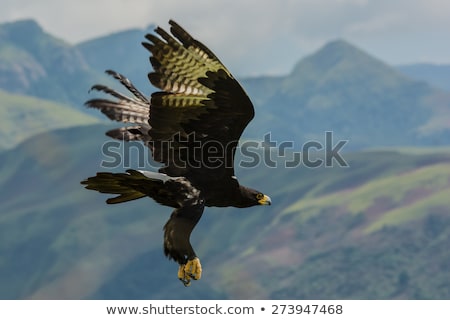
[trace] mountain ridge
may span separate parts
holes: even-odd
[[[24,142],[14,149],[0,153],[0,185],[4,191],[0,196],[0,232],[4,241],[0,242],[0,282],[0,297],[4,299],[33,298],[50,299],[336,299],[446,298],[450,295],[441,284],[449,282],[448,270],[445,266],[450,238],[450,209],[441,192],[450,188],[450,176],[445,169],[450,164],[450,149],[422,153],[420,149],[405,152],[401,150],[356,152],[344,155],[349,164],[348,168],[294,168],[257,166],[251,170],[237,167],[236,173],[243,184],[259,186],[274,199],[270,212],[257,208],[240,211],[230,208],[209,208],[192,234],[192,239],[203,262],[205,276],[188,290],[180,290],[181,285],[176,277],[176,265],[166,259],[162,252],[163,226],[172,210],[157,205],[150,199],[143,199],[122,205],[110,206],[103,203],[108,196],[85,190],[78,182],[101,169],[101,146],[107,139],[103,133],[111,126],[95,125],[69,128],[40,134]],[[411,203],[422,204],[421,213],[398,217],[396,210],[406,212]],[[425,268],[423,257],[432,257],[434,269]],[[389,179],[394,183],[389,190],[384,187]],[[406,274],[408,283],[399,282]],[[427,186],[423,179],[434,182]]]
[[[324,142],[323,132],[332,130],[336,139],[349,141],[347,147],[354,150],[377,146],[407,146],[446,145],[450,139],[450,93],[438,90],[421,81],[416,81],[404,76],[396,69],[343,40],[335,40],[299,61],[291,73],[284,76],[243,79],[241,82],[255,104],[257,116],[249,125],[243,137],[261,140],[270,131],[278,141],[292,141],[296,143],[304,143],[310,140]],[[115,69],[129,78],[147,95],[154,91],[147,80],[147,74],[151,69],[146,50],[139,45],[148,29],[136,29],[115,33],[71,46],[45,33],[35,22],[20,22],[8,26],[0,25],[0,35],[19,38],[13,41],[6,41],[0,45],[0,84],[23,94],[38,96],[57,101],[64,101],[78,109],[99,116],[94,110],[87,110],[81,106],[89,97],[86,92],[95,82],[110,85],[114,82],[103,74],[103,68]],[[34,34],[38,34],[26,50],[16,44],[27,42],[28,36],[23,29],[35,29]],[[46,54],[32,53],[34,47],[45,53],[46,43],[53,49]],[[11,32],[13,26],[21,32]]]
[[[146,74],[150,71],[150,64],[148,60],[149,54],[141,44],[145,39],[145,34],[153,31],[156,25],[150,25],[145,29],[130,29],[110,34],[76,44],[76,47],[83,55],[91,67],[97,72],[102,73],[106,70],[112,69],[124,74],[139,88],[144,92],[148,92],[151,87]]]
[[[86,93],[93,82],[100,81],[106,77],[91,69],[77,48],[47,33],[33,20],[27,19],[9,23],[0,24],[0,88],[13,93],[33,96],[72,105],[77,108],[83,104],[85,97],[82,93]]]
[[[414,64],[402,65],[397,66],[398,70],[412,78],[422,81],[426,82],[437,88],[439,88],[448,92],[450,91],[450,64],[420,63],[412,63]]]
[[[279,120],[272,117],[259,124],[259,128],[276,127],[281,134],[281,140],[289,140],[289,137],[302,137],[302,141],[314,140],[323,141],[323,131],[331,131],[340,139],[349,140],[349,147],[356,149],[374,146],[405,145],[426,145],[433,141],[438,144],[447,144],[450,132],[449,120],[450,114],[450,95],[435,89],[423,82],[410,79],[394,68],[373,57],[343,40],[337,40],[326,45],[314,53],[300,60],[291,73],[285,77],[271,78],[243,79],[243,84],[248,90],[250,96],[257,96],[261,91],[254,84],[264,85],[267,89],[257,107],[265,114],[271,113],[275,107]],[[283,126],[283,122],[297,123],[296,127]],[[257,135],[261,136],[265,134],[260,130]],[[424,127],[431,131],[423,131]]]
[[[0,117],[2,125],[0,128],[0,151],[12,148],[27,139],[39,133],[60,128],[65,128],[73,126],[90,125],[101,122],[98,118],[92,116],[74,109],[67,105],[34,97],[9,93],[0,89]]]
[[[244,185],[255,186],[271,196],[273,203],[269,210],[257,207],[248,209],[208,208],[191,236],[204,268],[203,278],[184,289],[176,277],[177,265],[165,258],[162,249],[163,227],[172,210],[156,204],[149,198],[113,206],[105,205],[106,195],[83,189],[79,182],[97,171],[103,171],[104,148],[110,140],[103,134],[117,123],[76,126],[85,120],[66,124],[69,128],[50,130],[26,137],[25,132],[33,133],[34,126],[62,122],[80,116],[81,105],[87,97],[87,89],[95,82],[110,84],[100,73],[102,58],[118,61],[117,70],[131,78],[138,68],[143,79],[150,67],[148,57],[127,67],[126,53],[111,48],[122,46],[114,34],[100,40],[72,46],[55,39],[32,23],[24,23],[20,33],[0,27],[0,62],[0,84],[23,83],[21,94],[43,96],[44,100],[0,91],[5,130],[25,135],[0,153],[0,299],[11,299],[450,299],[449,246],[450,240],[450,207],[447,200],[450,188],[449,95],[422,82],[403,77],[393,68],[342,40],[335,41],[300,61],[289,75],[243,79],[242,83],[255,103],[256,115],[244,134],[242,141],[254,140],[260,142],[267,132],[278,148],[270,149],[277,165],[271,168],[261,161],[253,169],[235,165],[236,175]],[[349,166],[287,167],[285,162],[292,159],[308,141],[325,142],[325,131],[332,131],[331,148],[341,140],[349,141],[341,153]],[[121,165],[111,170],[121,171],[134,166],[141,158],[134,158],[126,165],[127,156],[135,157],[132,144],[122,143],[117,149],[124,153]],[[28,48],[21,46],[33,31],[37,35]],[[268,154],[259,143],[255,151],[262,160]],[[292,147],[279,154],[282,142],[295,142]],[[46,51],[48,41],[56,56]],[[81,57],[81,66],[69,64]],[[236,164],[245,155],[237,152]],[[316,151],[320,157],[329,146]],[[10,42],[5,35],[21,38]],[[135,49],[145,52],[137,42]],[[100,52],[98,46],[111,49]],[[63,65],[62,73],[54,72]]]

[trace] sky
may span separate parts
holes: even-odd
[[[0,23],[26,18],[33,18],[48,32],[73,44],[85,40],[130,28],[144,28],[153,22],[165,28],[169,19],[174,19],[195,37],[210,47],[231,71],[238,70],[241,76],[272,75],[287,74],[302,57],[311,54],[329,41],[337,39],[344,39],[380,59],[392,65],[426,62],[441,64],[450,64],[450,1],[446,0],[241,0],[79,0],[0,0]]]

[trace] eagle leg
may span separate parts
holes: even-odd
[[[202,269],[200,261],[201,260],[197,257],[193,258],[195,259],[188,260],[186,264],[181,264],[179,267],[178,273],[178,277],[183,284],[187,287],[191,285],[191,279],[195,280],[199,280],[201,277],[202,273]]]

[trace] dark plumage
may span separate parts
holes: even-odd
[[[174,21],[170,21],[172,36],[159,27],[155,31],[159,36],[148,34],[143,45],[151,53],[150,60],[154,70],[148,76],[151,83],[162,91],[152,94],[150,100],[137,90],[129,80],[114,71],[107,71],[133,94],[129,97],[102,85],[93,85],[92,90],[101,91],[116,99],[94,99],[86,102],[87,106],[98,109],[112,120],[134,124],[130,126],[107,131],[107,135],[115,139],[141,141],[151,149],[153,159],[164,164],[158,172],[129,170],[125,173],[112,173],[102,172],[81,182],[88,189],[118,195],[106,201],[110,204],[120,203],[148,196],[163,205],[175,208],[164,228],[164,254],[180,264],[178,275],[185,285],[189,285],[191,280],[201,278],[201,265],[189,241],[190,234],[202,215],[205,206],[227,207],[232,206],[241,208],[269,204],[271,199],[260,192],[240,185],[234,174],[233,166],[235,151],[241,134],[254,115],[253,105],[244,90],[220,61],[208,48],[193,38]]]

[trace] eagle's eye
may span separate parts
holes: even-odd
[[[256,199],[259,200],[263,199],[264,195],[262,193],[258,193],[256,196]]]

